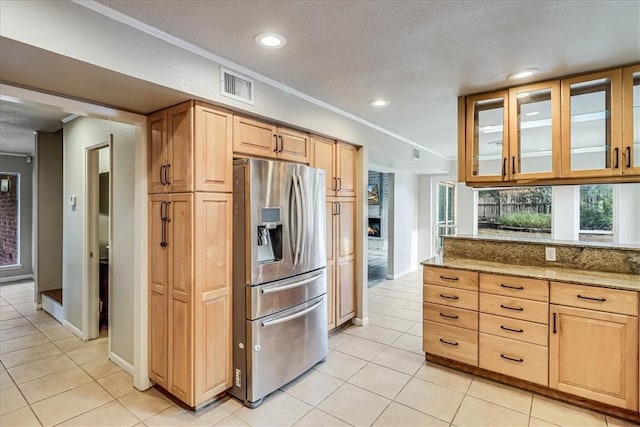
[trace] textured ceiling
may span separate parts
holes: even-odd
[[[507,75],[523,68],[538,68],[541,72],[533,79],[538,80],[640,61],[640,1],[265,1],[184,1],[99,0],[102,4],[365,119],[413,141],[452,158],[456,158],[456,99],[459,95],[508,86]],[[258,47],[253,40],[258,33],[277,31],[289,39],[284,49],[268,50]],[[379,96],[389,98],[392,104],[382,110],[368,106],[368,100]]]
[[[61,119],[70,115],[57,108],[33,103],[26,104],[12,102],[4,99],[0,99],[0,153],[29,154],[33,154],[35,150],[35,142],[34,131],[54,132],[62,128],[62,124]]]

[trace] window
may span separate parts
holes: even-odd
[[[442,250],[442,236],[455,234],[456,228],[456,184],[451,182],[439,182],[437,185],[437,192],[438,196],[437,205],[437,234],[437,241],[436,243],[438,252]]]
[[[541,187],[529,187],[483,190],[478,190],[477,220],[478,228],[478,234],[483,235],[505,236],[510,237],[541,238],[547,239],[551,238],[551,187],[546,185]]]
[[[604,242],[613,242],[613,184],[601,184],[599,185],[584,185],[580,186],[580,220],[579,241]]]
[[[0,267],[19,265],[19,186],[19,174],[0,172]]]

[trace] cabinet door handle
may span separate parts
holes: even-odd
[[[275,146],[273,150],[276,154],[278,151],[278,137],[275,133],[273,136],[275,140]]]
[[[503,326],[502,324],[500,327],[503,331],[504,330],[511,332],[519,333],[523,333],[525,331],[522,329],[515,329]]]
[[[337,215],[340,215],[341,213],[341,204],[340,202],[336,202],[337,204]]]
[[[459,300],[459,297],[454,295],[452,296],[453,295],[440,294],[440,297],[445,299],[454,300]]]
[[[507,356],[503,354],[500,354],[501,358],[512,361],[516,362],[521,363],[524,361],[522,358],[514,358]]]
[[[164,173],[166,165],[162,165],[160,168],[160,181],[162,185],[165,185],[164,177]]]
[[[337,183],[337,178],[335,177],[333,177],[333,190],[336,191],[337,191],[338,186]]]
[[[602,297],[603,298],[596,298],[583,296],[579,294],[577,294],[577,298],[578,298],[590,301],[599,302],[605,302],[607,301],[606,298]]]
[[[632,147],[628,146],[626,148],[626,169],[631,168],[631,159],[632,161],[631,154],[631,148]]]
[[[280,147],[279,152],[281,153],[283,150],[283,139],[281,135],[278,136],[280,143]]]
[[[502,304],[500,306],[501,308],[516,311],[523,311],[524,309],[525,308],[519,307],[512,307],[506,306]]]
[[[512,156],[512,174],[516,174],[517,173],[516,170],[516,157],[514,156]]]
[[[445,280],[452,281],[456,281],[456,282],[460,279],[457,277],[446,276],[440,275],[440,279]]]
[[[165,184],[167,185],[171,185],[171,183],[169,180],[169,172],[171,165],[172,164],[167,164],[165,167]]]
[[[438,340],[444,344],[452,346],[456,346],[456,348],[459,344],[457,342],[449,341],[441,338]]]
[[[524,290],[524,287],[522,286],[516,286],[504,284],[500,284],[500,287],[513,290],[517,290],[519,291]]]
[[[503,160],[502,174],[504,178],[505,177],[507,176],[507,160],[506,156]]]
[[[556,334],[557,332],[557,314],[555,313],[553,313],[553,333]]]
[[[454,320],[459,318],[459,316],[457,315],[448,315],[443,313],[439,313],[440,316],[445,318],[454,319]]]
[[[165,247],[167,247],[166,236],[167,232],[166,227],[166,215],[165,217],[166,203],[168,202],[162,201],[160,207],[160,215],[162,223],[161,234],[161,239],[160,246],[164,248]]]
[[[334,207],[333,211],[333,215],[336,216],[339,214],[338,207],[338,202],[333,202]]]
[[[619,167],[619,148],[616,147],[614,150],[615,154],[615,158],[614,169],[618,169]]]
[[[337,190],[337,191],[341,191],[342,189],[341,183],[341,179],[339,176],[337,179],[337,185],[338,183]]]

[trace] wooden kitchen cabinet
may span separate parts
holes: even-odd
[[[326,205],[327,225],[327,268],[328,328],[331,329],[338,326],[355,317],[356,311],[355,263],[356,256],[355,245],[355,220],[356,204],[354,198],[328,198]]]
[[[640,175],[640,65],[636,65],[627,67],[622,70],[622,110],[623,130],[622,135],[623,139],[622,156],[623,160],[622,171],[623,175]]]
[[[199,192],[149,195],[150,229],[149,346],[149,377],[191,407],[198,407],[230,387],[232,383],[231,362],[231,270],[232,194]]]
[[[640,175],[640,144],[637,130],[640,119],[640,64],[631,66],[525,85],[491,92],[460,97],[458,101],[458,155],[460,163],[458,170],[458,181],[476,186],[571,184],[617,182],[637,182]]]
[[[148,190],[149,194],[201,191],[211,191],[232,192],[232,148],[233,116],[231,112],[199,102],[189,101],[152,114],[148,118]]]
[[[590,74],[562,80],[562,152],[562,176],[567,178],[572,177],[603,177],[622,175],[622,149],[621,142],[622,136],[621,81],[622,73],[621,68],[609,71]]]
[[[423,272],[423,348],[425,352],[454,360],[474,366],[478,366],[478,272],[432,267],[424,267]]]
[[[308,164],[310,159],[310,139],[309,134],[288,128],[277,126],[257,120],[235,115],[234,120],[233,143],[233,151],[241,155],[254,156],[291,161]]]
[[[318,168],[325,169],[326,173],[326,193],[327,197],[335,196],[344,197],[356,197],[356,191],[357,147],[346,143],[338,142],[314,135],[312,138],[312,147],[311,166]]]
[[[560,176],[561,162],[560,84],[558,80],[533,84],[485,94],[466,97],[466,151],[467,169],[466,180],[470,182],[496,182],[535,179],[556,178]]]
[[[549,366],[549,386],[562,391],[612,405],[638,411],[638,317],[623,315],[551,304],[550,321],[551,326],[549,348],[550,359]]]

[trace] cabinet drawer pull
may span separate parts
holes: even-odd
[[[446,318],[453,319],[457,319],[460,317],[457,315],[449,315],[442,313],[440,313],[440,316]]]
[[[454,300],[458,300],[459,298],[458,296],[452,295],[454,296],[450,295],[440,294],[440,297],[445,299]]]
[[[458,346],[458,344],[457,342],[453,342],[445,340],[441,338],[440,337],[440,342],[442,342],[444,344],[452,346]]]
[[[606,298],[596,298],[583,296],[579,294],[577,294],[577,296],[578,298],[596,302],[606,302]]]
[[[525,331],[522,329],[515,329],[503,326],[502,324],[500,327],[500,328],[507,331],[518,333],[522,333]]]
[[[501,308],[516,311],[524,311],[524,308],[520,307],[512,307],[506,306],[502,304],[500,306]]]
[[[459,278],[457,277],[448,276],[440,275],[440,279],[444,280],[453,281],[459,281]]]
[[[516,362],[521,363],[524,361],[522,358],[514,358],[507,356],[503,355],[505,354],[500,354],[501,358],[512,361]]]
[[[524,290],[524,287],[522,286],[516,286],[504,284],[500,284],[500,287],[508,289],[517,290]]]

